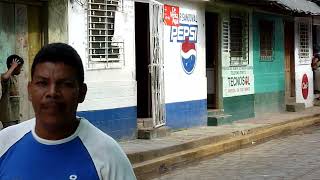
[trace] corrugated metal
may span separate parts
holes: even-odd
[[[268,1],[277,3],[283,6],[285,9],[294,11],[299,13],[303,13],[315,15],[319,15],[320,13],[320,7],[316,4],[313,2],[305,0],[268,0]]]
[[[273,11],[278,12],[284,10],[286,10],[281,13],[287,13],[287,11],[289,11],[300,14],[319,15],[320,15],[320,0],[210,0],[210,3],[216,3],[214,2],[221,3],[225,3],[225,2],[233,4],[239,4],[246,5],[254,7],[259,7],[263,9],[261,10]],[[319,5],[316,4],[318,3]]]

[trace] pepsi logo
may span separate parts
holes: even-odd
[[[197,53],[196,50],[195,43],[190,42],[188,37],[186,37],[185,42],[182,43],[181,48],[181,60],[183,68],[186,74],[192,74],[193,71],[195,67],[196,61],[196,57]]]

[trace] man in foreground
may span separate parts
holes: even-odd
[[[89,180],[132,180],[136,179],[131,164],[118,144],[110,137],[89,123],[86,119],[77,117],[76,112],[78,104],[84,101],[87,89],[84,79],[84,72],[81,59],[78,54],[71,46],[60,43],[54,43],[46,46],[41,49],[36,56],[32,65],[31,74],[32,79],[28,86],[29,99],[32,103],[35,113],[35,118],[0,131],[0,179],[39,179],[44,180],[48,179]]]

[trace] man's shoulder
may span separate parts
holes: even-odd
[[[79,134],[80,138],[87,149],[97,169],[101,174],[102,177],[106,177],[108,179],[120,179],[122,180],[129,179],[131,180],[136,179],[131,165],[126,155],[118,143],[111,137],[94,126],[90,122],[86,120],[83,123],[82,129]]]
[[[97,128],[89,122],[90,121],[85,120],[83,127],[79,134],[79,136],[86,148],[88,149],[89,153],[100,158],[105,158],[110,159],[108,158],[113,157],[115,158],[125,156],[125,155],[122,149],[118,143],[111,137]],[[102,152],[101,149],[105,149]],[[104,153],[107,152],[109,153]]]
[[[33,119],[29,119],[31,120],[24,121],[16,125],[10,126],[0,131],[0,138],[2,138],[7,135],[10,134],[10,136],[17,134],[24,134],[28,132],[32,129],[32,125],[34,125],[35,120]]]
[[[26,134],[31,131],[32,127],[32,126],[34,123],[34,119],[30,119],[32,120],[25,121],[19,124],[5,128],[0,131],[0,143],[1,141],[0,148],[0,157],[13,145],[18,141]]]
[[[106,148],[114,147],[112,146],[117,146],[118,144],[114,139],[107,134],[102,131],[96,127],[87,120],[85,119],[81,119],[84,121],[83,124],[82,130],[80,132],[80,139],[81,137],[83,141],[93,143],[97,146],[106,146]]]

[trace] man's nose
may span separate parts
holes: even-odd
[[[50,84],[47,92],[47,96],[51,97],[55,97],[54,98],[58,96],[59,94],[59,88],[56,84],[52,83],[54,84]]]

